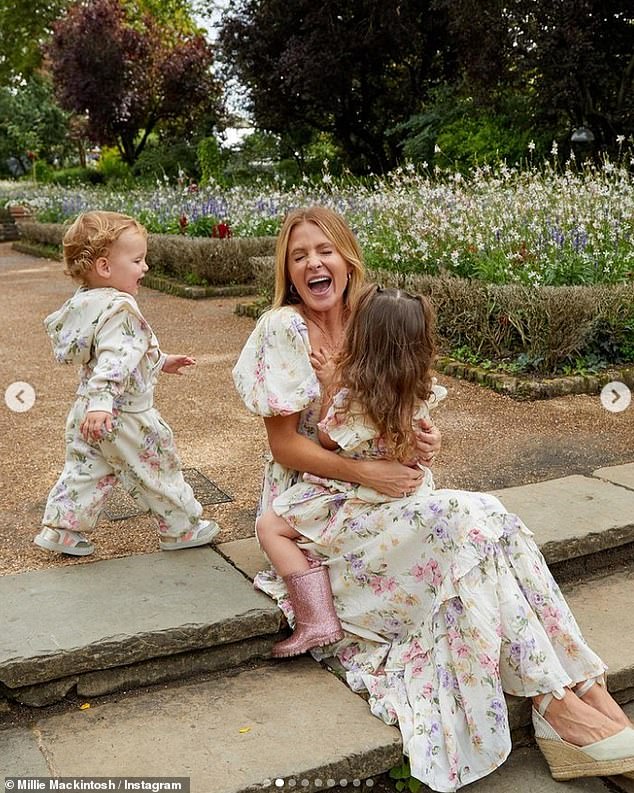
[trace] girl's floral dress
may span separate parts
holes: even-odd
[[[348,683],[354,691],[368,690],[371,711],[387,723],[399,725],[413,775],[436,791],[453,791],[490,773],[508,757],[511,744],[504,692],[528,698],[602,674],[606,667],[586,643],[528,528],[493,496],[483,493],[434,488],[430,474],[415,495],[396,500],[354,485],[326,480],[301,481],[301,475],[270,460],[266,467],[260,510],[272,506],[305,537],[305,551],[328,566],[336,608],[345,630],[345,638],[327,650],[312,651],[317,658],[333,653],[346,668]],[[235,383],[248,408],[261,416],[300,414],[299,432],[315,440],[320,407],[319,384],[311,366],[309,339],[305,321],[291,306],[264,314],[246,345],[234,370]],[[341,447],[341,453],[353,457],[377,457],[382,453],[373,428],[362,416],[339,418],[331,410],[321,426]],[[293,617],[283,581],[271,570],[257,575],[255,585],[276,599],[292,624]]]

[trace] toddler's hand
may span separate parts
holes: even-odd
[[[322,347],[319,350],[311,352],[310,358],[317,377],[322,386],[326,389],[331,383],[335,368],[333,356],[329,356]]]
[[[163,371],[169,374],[174,374],[181,375],[184,373],[180,370],[184,367],[195,365],[196,363],[195,359],[191,357],[183,355],[167,355],[166,360],[162,368]]]
[[[417,452],[417,463],[426,467],[431,467],[438,452],[441,446],[441,432],[429,420],[421,419],[418,423],[418,427],[415,431]]]
[[[104,411],[88,411],[80,426],[80,431],[86,442],[101,440],[105,434],[111,432],[112,428],[112,414]]]

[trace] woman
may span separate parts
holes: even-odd
[[[634,772],[634,732],[626,716],[608,693],[603,682],[604,664],[587,646],[527,528],[492,495],[435,489],[426,499],[407,499],[420,486],[424,472],[392,462],[350,460],[318,446],[316,426],[320,411],[320,390],[316,371],[324,367],[341,342],[349,306],[355,302],[364,277],[359,246],[344,220],[331,210],[315,207],[290,213],[282,226],[276,252],[276,292],[273,309],[260,320],[234,368],[235,383],[248,408],[264,418],[273,460],[267,466],[258,515],[305,472],[315,477],[360,483],[397,499],[387,504],[368,504],[367,511],[349,521],[337,521],[337,536],[325,538],[319,527],[304,536],[302,546],[329,574],[337,614],[346,633],[331,649],[346,669],[348,682],[354,690],[369,690],[372,713],[400,727],[413,775],[437,791],[451,791],[487,775],[504,761],[511,748],[504,692],[533,698],[536,735],[556,779]],[[258,575],[255,585],[275,598],[293,621],[293,597],[274,571]],[[439,434],[429,426],[419,441],[421,461],[430,463],[439,447]],[[294,605],[313,599],[317,614],[327,606],[323,587],[294,594]]]

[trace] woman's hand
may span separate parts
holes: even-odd
[[[374,460],[370,461],[356,461],[358,475],[356,478],[359,483],[394,498],[404,497],[411,494],[420,487],[424,478],[424,472],[417,467],[413,468],[404,465],[397,461],[391,460]]]
[[[421,419],[418,423],[418,428],[415,432],[416,436],[416,445],[417,449],[416,462],[421,465],[428,467],[432,466],[436,456],[441,447],[441,433],[439,429],[432,424],[430,420],[426,419]]]
[[[180,370],[184,367],[195,365],[195,359],[189,356],[181,355],[167,355],[165,362],[161,370],[169,374],[174,374],[181,375],[184,373]]]

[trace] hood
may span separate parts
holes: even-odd
[[[81,286],[71,298],[64,303],[60,309],[46,317],[44,323],[47,333],[51,340],[56,360],[61,363],[74,363],[82,365],[90,361],[95,334],[105,321],[115,313],[123,309],[141,316],[136,302],[132,296],[111,288],[88,289]]]

